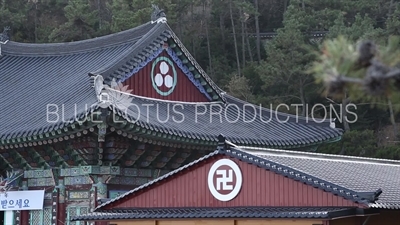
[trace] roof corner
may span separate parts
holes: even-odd
[[[151,23],[165,23],[167,22],[166,15],[163,9],[160,9],[157,5],[153,4],[152,3],[152,7],[153,11],[151,15]]]
[[[0,33],[0,56],[2,55],[1,52],[1,47],[2,45],[7,43],[10,39],[9,32],[11,30],[10,27],[6,26],[8,27],[4,27],[4,29],[2,33]]]
[[[361,199],[365,200],[369,203],[375,203],[378,199],[379,201],[379,196],[381,195],[383,191],[380,188],[374,192],[360,192],[358,193]]]

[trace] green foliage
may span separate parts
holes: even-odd
[[[262,89],[268,94],[266,98],[270,97],[268,104],[275,102],[283,102],[287,104],[294,103],[305,103],[305,88],[313,82],[313,78],[306,73],[309,63],[314,59],[314,55],[309,50],[307,37],[302,31],[307,29],[306,24],[300,23],[298,18],[305,17],[305,11],[298,7],[291,5],[286,11],[283,23],[284,27],[277,30],[277,36],[267,44],[266,50],[267,54],[266,62],[262,62],[257,70],[264,84]]]
[[[370,84],[367,79],[369,73],[373,66],[357,68],[359,64],[359,59],[364,56],[362,52],[358,51],[356,45],[340,35],[338,38],[325,41],[323,46],[322,53],[319,58],[314,64],[310,72],[314,73],[317,82],[324,82],[327,93],[335,97],[342,98],[345,92],[349,93],[350,99],[359,101],[370,102],[378,105],[386,105],[389,97],[393,102],[400,103],[400,95],[398,92],[397,80],[392,80],[388,86],[376,87],[379,88],[385,88],[384,94],[373,94],[367,91]],[[390,37],[387,46],[379,46],[376,54],[373,60],[389,67],[394,67],[400,63],[400,37]],[[382,80],[387,79],[382,76]]]
[[[94,37],[95,31],[95,24],[97,23],[98,11],[96,10],[91,10],[89,3],[85,0],[70,0],[67,5],[64,9],[65,15],[67,22],[56,29],[50,34],[49,39],[56,42],[73,41],[91,38]]]
[[[400,149],[398,145],[394,145],[396,146],[390,146],[382,148],[379,148],[376,153],[373,157],[376,158],[382,158],[387,159],[400,160]]]
[[[338,143],[333,143],[325,144],[320,146],[317,151],[321,153],[334,154],[338,154],[363,157],[382,158],[400,160],[400,149],[398,145],[378,146],[377,143],[377,139],[372,130],[363,130],[359,131],[357,130],[347,132],[343,135],[342,140]]]
[[[322,145],[317,151],[322,153],[337,154],[343,154],[355,156],[373,157],[377,150],[376,138],[374,136],[374,132],[371,130],[365,130],[359,131],[355,130],[347,132],[342,136],[342,140],[338,143],[334,143]]]
[[[254,98],[254,97],[251,91],[251,87],[249,85],[249,80],[243,76],[239,77],[234,75],[235,76],[231,76],[231,78],[229,82],[226,86],[228,93],[235,97],[248,101],[252,101]]]

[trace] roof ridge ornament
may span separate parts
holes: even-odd
[[[153,4],[152,3],[152,7],[153,11],[151,15],[151,23],[165,23],[167,22],[166,15],[163,9],[160,9],[157,5]]]
[[[1,32],[0,34],[0,56],[2,55],[1,52],[1,45],[6,44],[9,40],[10,39],[9,32],[11,30],[9,26],[8,26],[4,27],[2,34]]]

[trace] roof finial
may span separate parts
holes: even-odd
[[[5,44],[9,39],[9,31],[11,30],[9,26],[5,27],[4,28],[4,29],[2,33],[0,35],[0,42],[1,44]]]
[[[6,44],[9,40],[10,36],[9,38],[9,31],[11,30],[10,27],[6,26],[8,27],[4,27],[4,29],[2,33],[0,33],[0,57],[1,55],[1,46],[2,44]]]
[[[226,139],[224,135],[220,134],[218,137],[218,145],[217,149],[220,150],[225,151],[223,150],[227,150],[227,148]]]
[[[165,10],[160,9],[157,5],[153,4],[152,5],[153,11],[151,17],[151,23],[166,23],[167,19],[166,20],[166,15],[164,11]]]

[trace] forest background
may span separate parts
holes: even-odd
[[[357,123],[348,123],[344,120],[336,120],[336,126],[346,130],[340,142],[326,144],[318,148],[317,152],[395,159],[400,159],[400,152],[398,128],[398,113],[390,109],[399,102],[385,104],[373,108],[369,102],[356,102],[347,97],[340,101],[324,96],[322,86],[314,82],[313,76],[307,73],[324,39],[337,37],[341,35],[354,42],[368,38],[384,45],[390,35],[400,35],[400,0],[232,0],[40,0],[0,0],[0,27],[11,26],[11,40],[20,42],[39,43],[64,42],[83,40],[129,29],[149,21],[152,10],[151,6],[153,2],[165,11],[169,24],[199,63],[218,85],[233,95],[250,102],[274,108],[280,103],[309,105],[309,109],[316,104],[335,107],[338,112],[349,104],[355,104],[358,108],[352,111],[357,113]],[[324,117],[323,110],[306,111],[301,109],[302,116]]]

